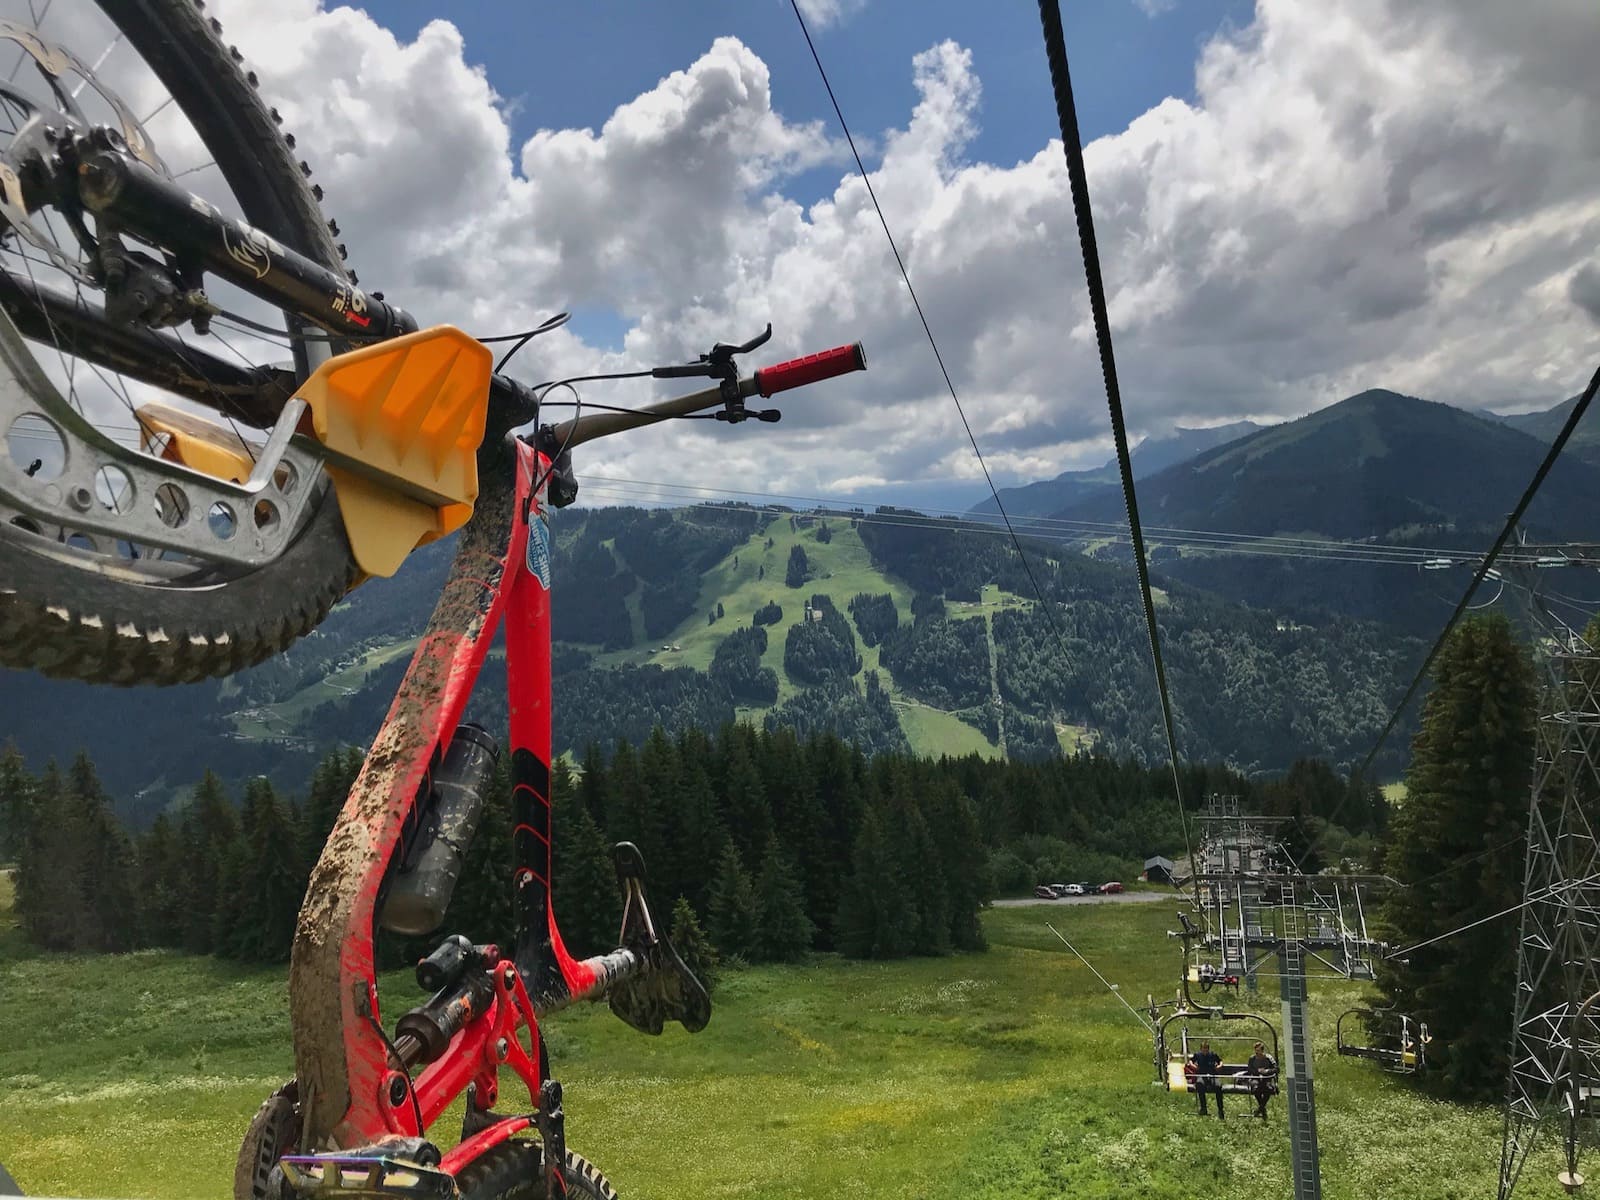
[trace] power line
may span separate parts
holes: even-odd
[[[705,485],[631,479],[626,477],[586,475],[584,479],[645,490],[626,494],[675,504],[679,495],[755,498],[801,503],[835,511],[835,515],[859,517],[878,523],[899,523],[908,527],[1006,535],[1006,530],[960,510],[925,505],[901,506],[867,496],[836,497],[720,488]],[[1178,527],[1144,525],[1144,531],[1156,542],[1205,548],[1212,543],[1245,548],[1260,547],[1262,553],[1285,551],[1279,556],[1341,558],[1359,562],[1420,566],[1459,567],[1477,562],[1477,556],[1458,549],[1404,546],[1366,541],[1352,542]],[[1075,519],[1019,516],[1011,519],[1020,536],[1060,543],[1101,539],[1128,541],[1127,524]],[[1535,564],[1538,556],[1517,554],[1514,550],[1503,552],[1499,562]],[[781,506],[749,506],[764,511],[793,511]],[[893,513],[869,511],[875,506]]]
[[[1419,558],[1391,558],[1360,554],[1346,554],[1309,547],[1302,550],[1259,545],[1249,534],[1234,538],[1218,532],[1209,532],[1205,538],[1160,535],[1150,532],[1157,543],[1220,554],[1370,565],[1400,566],[1415,570],[1426,560]],[[856,519],[872,525],[950,534],[1011,539],[1006,529],[980,522],[918,521],[910,511],[899,517],[886,514],[833,511],[824,515]],[[585,484],[585,493],[620,502],[643,502],[660,499],[650,490],[657,485],[634,485],[604,478]],[[1066,547],[1087,540],[1083,533],[1036,532],[1023,529],[1018,535],[1031,541]],[[1091,539],[1121,546],[1133,544],[1125,528],[1095,532]],[[765,505],[743,504],[742,510],[771,515],[793,515],[797,510],[782,504]],[[726,513],[728,506],[704,501],[692,501],[674,497],[674,506]]]
[[[1528,896],[1517,904],[1490,915],[1459,926],[1437,936],[1390,953],[1384,957],[1391,959],[1397,958],[1464,932],[1521,910],[1560,892],[1586,886],[1600,879],[1600,873],[1580,879],[1561,881]]]
[[[815,46],[797,0],[791,0],[792,9],[849,146],[896,263],[973,451],[1035,595],[1065,659],[1070,656],[1052,605],[1046,599],[1014,529],[967,417],[926,316],[918,298],[869,176]]]
[[[1153,1032],[1153,1025],[1123,997],[1118,986],[1110,983],[1081,952],[1076,949],[1054,926],[1047,921],[1046,925],[1062,942],[1100,981],[1146,1029]]]
[[[1364,776],[1428,672],[1440,651],[1504,546],[1509,541],[1538,490],[1585,413],[1600,384],[1600,368],[1597,369],[1557,435],[1499,535],[1479,566],[1461,599],[1365,759],[1358,773]]]

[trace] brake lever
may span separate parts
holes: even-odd
[[[772,326],[769,321],[762,333],[749,341],[740,345],[732,346],[722,343],[716,343],[709,357],[714,361],[724,358],[730,358],[734,355],[748,353],[765,344],[772,337]]]
[[[748,353],[769,341],[772,335],[772,327],[769,321],[762,333],[745,343],[737,345],[717,342],[709,353],[703,354],[694,362],[651,368],[651,376],[657,378],[708,377],[726,379],[731,375],[736,379],[736,369],[733,359],[736,355]]]

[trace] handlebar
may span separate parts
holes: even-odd
[[[769,397],[779,392],[866,368],[864,353],[861,343],[857,342],[757,370],[754,376],[755,392],[764,397]]]
[[[575,417],[551,429],[551,439],[556,446],[571,448],[597,438],[718,407],[727,401],[721,384],[685,396],[656,403],[630,413],[598,413]],[[865,357],[859,342],[756,370],[753,377],[737,381],[738,393],[741,398],[759,395],[764,397],[866,368]]]

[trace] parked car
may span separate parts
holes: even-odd
[[[1037,898],[1050,899],[1054,899],[1058,898],[1055,892],[1049,885],[1042,884],[1035,887],[1034,896]]]
[[[1054,883],[1046,885],[1058,899],[1067,893],[1069,885],[1062,883]]]
[[[1098,890],[1102,894],[1112,894],[1121,893],[1125,890],[1122,882],[1110,881],[1102,884]]]
[[[1070,884],[1059,885],[1061,895],[1081,896],[1087,894],[1087,890],[1084,884],[1077,883],[1068,883]]]

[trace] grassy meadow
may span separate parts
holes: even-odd
[[[712,1024],[700,1035],[640,1036],[599,1006],[558,1015],[547,1028],[555,1072],[566,1086],[569,1143],[602,1166],[625,1198],[736,1197],[1180,1197],[1279,1198],[1289,1195],[1288,1151],[1281,1103],[1266,1126],[1247,1119],[1243,1102],[1226,1124],[1196,1116],[1191,1099],[1153,1087],[1147,1032],[1044,925],[1049,920],[1137,1005],[1148,992],[1171,993],[1177,969],[1166,904],[1006,908],[986,913],[987,954],[876,964],[834,960],[729,973],[718,987]],[[0,1159],[30,1195],[220,1199],[228,1194],[237,1139],[260,1099],[291,1069],[283,973],[155,952],[100,958],[32,955],[0,909],[0,988],[11,1034],[0,1047]],[[1499,1112],[1440,1104],[1371,1065],[1333,1055],[1332,1021],[1359,993],[1345,982],[1317,985],[1318,1099],[1327,1197],[1466,1198],[1493,1194],[1500,1130]],[[1549,1155],[1531,1164],[1519,1195],[1558,1196]],[[389,1021],[418,995],[407,977],[384,978]],[[1253,1007],[1276,1020],[1273,979]]]

